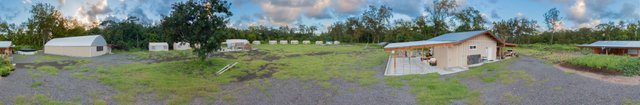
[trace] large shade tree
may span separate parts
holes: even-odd
[[[233,14],[230,10],[230,4],[228,1],[220,0],[189,0],[189,1],[173,4],[173,10],[169,16],[164,17],[161,25],[170,43],[171,42],[188,42],[200,59],[202,60],[206,59],[208,53],[221,49],[221,43],[226,39],[226,35],[225,31],[228,21],[227,19]]]

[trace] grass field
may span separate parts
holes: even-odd
[[[624,75],[629,76],[633,76],[640,75],[640,59],[627,56],[609,55],[588,55],[586,56],[576,57],[569,59],[565,61],[569,64],[586,67],[594,68],[599,69],[612,70],[618,72],[622,72]]]
[[[330,88],[332,84],[327,80],[336,79],[344,79],[348,81],[360,84],[364,86],[380,82],[380,80],[374,77],[377,72],[372,69],[375,66],[382,64],[387,55],[383,50],[372,46],[363,45],[341,46],[297,45],[259,45],[254,47],[260,49],[256,52],[243,52],[223,53],[230,58],[220,57],[213,57],[205,61],[191,60],[183,60],[163,62],[147,64],[139,63],[122,65],[111,67],[103,67],[97,68],[95,76],[102,83],[112,86],[120,92],[113,97],[119,104],[131,104],[135,103],[137,98],[163,100],[168,100],[168,104],[189,104],[195,98],[205,98],[205,100],[213,100],[221,98],[219,94],[219,85],[240,81],[273,77],[277,79],[290,79],[308,81],[318,81],[318,86]],[[180,58],[193,58],[186,51],[170,51],[168,52],[130,52],[137,56],[136,59],[149,59],[162,60]],[[218,70],[224,66],[234,62],[240,62],[237,66],[220,75],[214,75]],[[159,55],[172,55],[168,57],[158,56]]]

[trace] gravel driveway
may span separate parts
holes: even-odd
[[[637,102],[640,98],[640,85],[625,85],[609,83],[604,81],[588,78],[577,74],[565,73],[553,67],[552,65],[546,64],[541,60],[529,57],[520,57],[508,65],[511,70],[526,70],[530,76],[542,81],[542,85],[536,86],[528,86],[524,83],[522,81],[509,85],[502,84],[498,82],[489,83],[485,83],[479,80],[465,80],[464,82],[472,89],[482,92],[485,103],[489,105],[508,104],[541,105],[578,105],[582,104],[595,105],[603,105],[622,104],[623,100],[632,100]],[[511,97],[517,97],[508,99],[505,94],[511,94]],[[517,100],[518,98],[521,100],[517,102],[513,102],[512,100]]]
[[[27,58],[14,61],[18,65],[15,70],[7,77],[0,79],[0,100],[6,104],[10,105],[13,104],[15,97],[20,96],[31,96],[35,94],[47,94],[51,99],[59,101],[79,103],[87,104],[91,104],[94,99],[98,99],[109,100],[110,96],[117,91],[108,86],[103,85],[94,79],[81,79],[73,75],[76,72],[64,70],[60,67],[56,67],[59,69],[57,75],[50,75],[41,71],[24,67],[24,65],[38,65],[33,62],[36,56],[28,56]],[[92,68],[100,66],[113,65],[130,63],[134,61],[126,59],[131,55],[121,54],[111,54],[102,56],[90,58],[91,63],[83,65],[87,67]],[[33,84],[38,82],[43,83],[39,86],[32,86]],[[33,74],[41,74],[41,77],[32,77]],[[45,61],[41,63],[57,63],[54,61]],[[91,73],[83,73],[87,76]],[[111,105],[116,103],[110,102]]]

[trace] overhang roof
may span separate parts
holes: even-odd
[[[464,42],[467,40],[471,39],[474,37],[482,35],[487,35],[491,37],[492,39],[496,40],[498,44],[502,44],[510,46],[517,46],[517,45],[505,42],[488,31],[486,30],[483,30],[479,31],[469,31],[465,32],[449,33],[445,34],[432,38],[428,40],[416,41],[407,42],[391,43],[384,47],[385,50],[399,49],[408,48],[420,48],[416,46],[424,46],[428,47],[436,45],[443,45],[456,44]]]
[[[106,40],[100,35],[89,35],[87,36],[78,36],[74,37],[56,38],[52,39],[45,44],[45,46],[103,46],[107,45]]]
[[[0,41],[0,48],[8,48],[13,47],[12,42],[10,41]]]
[[[598,41],[590,44],[578,45],[578,47],[595,47],[602,48],[600,47],[611,48],[640,48],[640,41]]]

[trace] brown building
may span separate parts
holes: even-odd
[[[503,54],[504,47],[511,46],[517,46],[514,44],[506,43],[506,42],[487,31],[470,31],[468,32],[448,33],[428,40],[396,43],[392,43],[384,47],[385,51],[390,51],[395,54],[396,52],[401,53],[404,51],[418,50],[425,49],[431,49],[431,51],[433,58],[437,59],[437,67],[443,68],[456,67],[467,67],[470,65],[481,63],[484,61],[493,61],[498,59],[503,58],[504,52]]]
[[[588,48],[592,49],[593,53],[596,54],[604,54],[623,55],[637,56],[639,55],[640,47],[640,41],[598,41],[590,44],[580,45],[576,46],[579,48]]]
[[[11,56],[13,51],[12,50],[12,49],[14,46],[11,41],[0,41],[0,55],[9,56]]]

